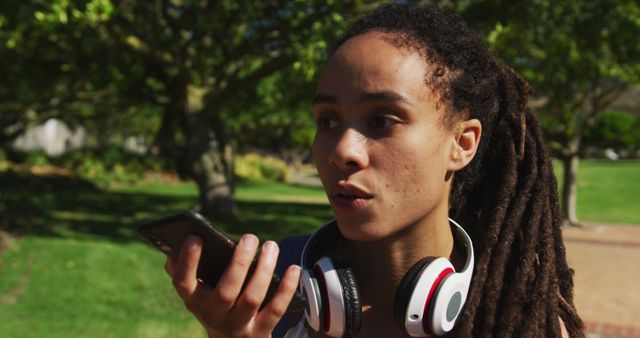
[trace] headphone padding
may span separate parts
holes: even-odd
[[[334,258],[334,265],[340,279],[344,300],[345,318],[346,316],[344,332],[342,337],[346,338],[356,335],[360,329],[362,322],[362,306],[354,273],[351,268],[347,268],[343,261]]]
[[[436,257],[424,257],[414,264],[404,276],[397,289],[394,300],[394,319],[399,328],[405,331],[405,318],[408,305],[416,284],[420,276],[424,270],[430,263],[436,259]]]
[[[320,288],[325,286],[318,284],[318,279],[314,274],[312,270],[304,269],[301,272],[299,283],[299,287],[300,291],[307,300],[307,306],[304,312],[306,320],[310,327],[315,331],[319,331],[324,319],[322,315],[322,308],[323,304]]]

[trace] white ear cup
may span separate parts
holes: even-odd
[[[412,337],[423,337],[433,334],[442,335],[452,330],[460,314],[466,299],[474,268],[474,255],[472,241],[463,228],[454,221],[449,219],[457,243],[463,243],[466,259],[463,269],[457,273],[448,259],[442,258],[425,257],[421,263],[410,270],[397,291],[394,307],[394,320]],[[307,297],[308,306],[304,313],[308,324],[315,331],[321,330],[329,336],[342,337],[345,332],[355,334],[362,318],[358,318],[357,325],[350,319],[348,326],[345,301],[350,299],[350,294],[357,294],[355,280],[351,271],[348,280],[352,281],[343,285],[340,279],[344,277],[344,267],[340,267],[343,277],[337,271],[331,258],[322,256],[324,246],[342,238],[334,219],[311,236],[305,245],[301,259],[302,272],[300,280],[300,290]],[[357,309],[361,308],[358,301]],[[355,289],[354,293],[349,288]],[[353,318],[351,312],[349,318]]]
[[[313,330],[318,331],[320,328],[322,317],[321,319],[322,299],[318,283],[315,277],[313,277],[309,270],[304,269],[301,273],[300,280],[300,287],[301,293],[307,298],[307,307],[305,310],[305,316],[308,324]]]
[[[436,258],[428,265],[420,275],[416,283],[408,303],[404,322],[406,331],[410,336],[417,337],[422,337],[426,336],[432,331],[430,327],[430,309],[438,289],[439,284],[447,276],[454,273],[454,269],[450,262],[444,258]]]
[[[320,291],[326,295],[326,304],[322,304],[324,326],[323,331],[328,335],[334,337],[341,337],[344,332],[346,324],[344,301],[342,290],[343,290],[338,274],[330,258],[325,256],[316,262],[314,269],[317,275],[321,273],[322,277],[318,276],[318,278],[324,278],[324,283],[320,282],[319,285],[324,284]]]
[[[447,276],[440,284],[436,292],[436,296],[433,301],[431,323],[432,332],[437,335],[442,335],[452,330],[459,315],[463,305],[466,300],[468,286],[463,275],[455,273]]]

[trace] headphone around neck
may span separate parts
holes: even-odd
[[[463,228],[453,220],[449,219],[454,235],[454,239],[464,244],[466,259],[464,267],[461,272],[456,272],[451,262],[444,257],[426,257],[421,259],[405,274],[396,291],[394,303],[394,320],[409,335],[415,337],[425,337],[432,334],[442,335],[452,330],[466,300],[474,266],[474,257],[472,241]],[[301,260],[302,271],[300,279],[300,290],[307,297],[308,303],[305,313],[307,323],[315,331],[321,330],[326,334],[333,337],[349,337],[357,334],[362,322],[362,305],[360,301],[357,285],[353,271],[338,258],[325,257],[323,253],[329,245],[344,238],[338,228],[336,221],[332,220],[313,234],[304,247]]]

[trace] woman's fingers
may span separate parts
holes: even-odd
[[[183,300],[187,301],[195,292],[198,286],[197,275],[197,268],[202,249],[202,241],[196,236],[188,236],[183,245],[177,263],[172,268],[172,274],[173,284],[176,290]]]
[[[189,309],[202,323],[210,334],[217,331],[234,336],[245,334],[254,337],[268,337],[275,326],[285,312],[297,287],[300,272],[300,268],[296,266],[289,267],[272,299],[262,310],[258,311],[268,291],[276,264],[279,250],[277,244],[272,241],[265,242],[251,275],[247,277],[251,268],[259,242],[255,235],[246,234],[240,240],[234,251],[229,265],[213,289],[204,287],[197,279],[198,262],[202,252],[202,242],[197,236],[188,236],[177,260],[167,259],[165,269],[172,278],[176,290]]]
[[[239,295],[256,252],[258,244],[258,239],[255,235],[249,234],[243,235],[235,249],[231,260],[226,270],[222,275],[212,293],[212,297],[211,301],[215,304],[220,304],[225,311],[229,311],[234,306]]]
[[[251,275],[248,283],[242,292],[235,305],[231,311],[236,319],[240,322],[245,322],[250,320],[257,312],[264,299],[271,281],[276,264],[279,249],[276,243],[272,241],[268,241],[263,244],[262,249],[252,276]]]
[[[271,300],[260,312],[257,316],[255,321],[254,332],[267,334],[271,332],[281,318],[285,313],[292,299],[294,294],[297,289],[300,275],[300,267],[296,265],[290,265],[283,276],[276,292]]]
[[[165,265],[165,270],[168,275],[172,278],[173,278],[173,272],[175,269],[175,261],[169,257],[167,257]]]

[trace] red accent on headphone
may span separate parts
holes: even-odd
[[[422,320],[423,330],[428,333],[433,331],[430,327],[430,321],[431,317],[429,311],[431,299],[433,295],[437,289],[443,279],[455,271],[451,268],[446,268],[437,277],[432,285],[426,300],[424,307]]]
[[[321,269],[318,265],[315,265],[313,269],[315,274],[322,285],[323,291],[325,292],[321,292],[322,298],[323,324],[322,322],[324,332],[328,332],[330,328],[331,311],[330,310],[328,295],[328,287],[325,280],[324,275]]]

